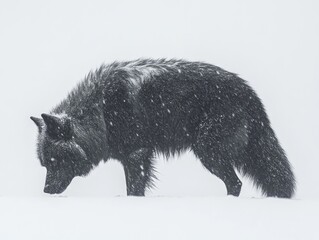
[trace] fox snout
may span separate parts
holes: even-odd
[[[44,192],[50,194],[59,194],[65,191],[65,190],[69,185],[71,182],[73,178],[73,175],[69,175],[62,171],[57,171],[59,172],[51,173],[53,172],[48,172],[46,178],[44,189]]]
[[[58,194],[62,193],[65,189],[57,187],[52,185],[46,184],[44,188],[44,193],[53,194]]]
[[[43,191],[46,193],[53,194],[58,194],[63,192],[64,190],[59,189],[51,185],[46,184],[44,187]]]

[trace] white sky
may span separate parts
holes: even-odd
[[[42,194],[46,169],[41,168],[35,154],[36,128],[28,116],[37,116],[48,111],[63,98],[88,71],[104,62],[133,59],[141,57],[151,57],[184,58],[188,60],[202,60],[239,74],[252,85],[263,101],[275,131],[295,170],[298,182],[297,198],[319,198],[318,157],[319,116],[318,112],[319,68],[319,2],[315,0],[291,1],[235,1],[201,1],[197,0],[183,1],[163,0],[157,1],[12,1],[1,0],[0,5],[0,87],[1,130],[0,189],[1,195],[37,195]],[[159,179],[158,188],[153,191],[152,195],[225,195],[225,189],[220,180],[206,172],[192,155],[188,154],[178,159],[166,162],[162,158],[158,159]],[[125,193],[124,176],[121,166],[116,161],[100,166],[85,179],[75,179],[65,194],[70,195],[100,195],[113,196]],[[243,196],[259,196],[245,181]]]

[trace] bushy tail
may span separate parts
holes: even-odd
[[[265,127],[262,122],[258,127],[253,127],[249,137],[249,142],[247,146],[247,157],[239,168],[242,173],[252,179],[256,187],[261,189],[263,194],[270,197],[292,198],[295,190],[295,178],[288,160],[276,137],[274,132],[269,125]]]

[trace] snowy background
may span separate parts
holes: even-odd
[[[57,239],[88,238],[93,234],[95,238],[130,239],[235,239],[298,239],[319,239],[319,235],[315,229],[319,216],[319,165],[318,152],[319,118],[318,108],[319,102],[319,2],[315,0],[281,0],[265,1],[243,0],[202,1],[198,0],[178,1],[171,0],[151,1],[144,0],[132,1],[36,1],[0,0],[0,87],[1,130],[0,143],[1,149],[0,170],[0,239],[17,239],[22,233],[25,239]],[[37,129],[29,118],[48,111],[55,105],[92,69],[115,60],[132,60],[140,57],[165,58],[181,58],[208,62],[240,75],[255,89],[263,101],[275,131],[293,166],[297,179],[297,193],[294,200],[259,199],[260,193],[245,179],[240,199],[225,196],[226,190],[222,182],[206,171],[190,152],[177,159],[164,160],[160,155],[157,162],[158,176],[157,188],[147,194],[148,198],[126,198],[124,175],[121,165],[114,161],[99,165],[87,178],[75,178],[62,197],[51,197],[42,193],[46,171],[41,167],[36,157],[35,145]]]

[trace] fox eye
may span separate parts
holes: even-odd
[[[50,160],[53,166],[56,166],[57,164],[57,159],[52,157]]]

